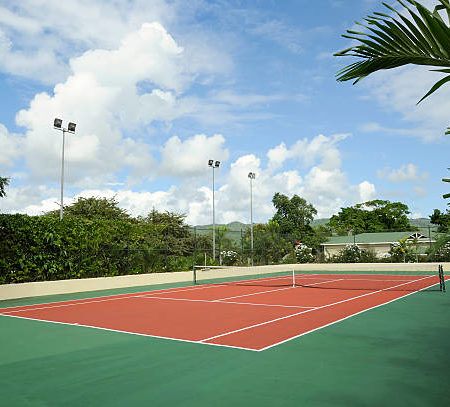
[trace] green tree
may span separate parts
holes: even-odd
[[[94,219],[115,220],[130,221],[131,219],[130,215],[123,209],[118,206],[118,201],[114,198],[105,198],[91,197],[87,198],[79,197],[75,203],[64,207],[64,212],[65,216],[69,216],[80,217],[88,219]],[[59,209],[46,214],[50,216],[59,216]]]
[[[314,231],[310,225],[317,211],[313,206],[304,199],[296,195],[289,199],[287,196],[276,192],[272,200],[273,204],[276,209],[276,212],[271,221],[278,223],[280,234],[292,235],[294,239],[301,240],[303,243],[308,244],[308,240],[314,235]]]
[[[187,255],[193,251],[194,241],[193,236],[188,225],[185,222],[186,215],[174,213],[169,211],[163,212],[159,212],[154,209],[144,218],[140,219],[143,222],[158,228],[160,235],[160,249],[165,253],[172,256],[183,256]]]
[[[430,215],[430,222],[433,224],[438,225],[438,229],[437,231],[441,233],[445,233],[449,231],[450,227],[450,210],[449,212],[448,208],[446,213],[442,213],[439,209],[435,209],[432,215]]]
[[[215,232],[217,249],[220,251],[227,249],[230,249],[234,247],[232,240],[227,236],[228,228],[227,226],[216,226],[216,230]],[[211,232],[211,236],[212,238],[212,234]]]
[[[5,190],[6,188],[9,184],[10,180],[9,178],[1,177],[0,178],[0,198],[6,196],[6,192]]]
[[[445,199],[450,198],[450,193],[447,193],[443,195],[444,200]],[[445,182],[450,182],[450,179],[446,178],[443,178],[442,181]],[[448,169],[450,169],[449,167]]]
[[[382,4],[393,13],[394,17],[383,13],[375,12],[364,19],[367,24],[356,23],[365,28],[366,32],[347,30],[343,37],[356,41],[358,44],[335,54],[335,56],[353,56],[361,59],[341,69],[337,74],[337,81],[344,81],[354,80],[354,84],[365,77],[380,70],[390,69],[410,64],[419,65],[441,67],[432,71],[448,74],[434,84],[432,88],[420,99],[418,103],[433,93],[443,85],[450,81],[450,27],[439,14],[442,11],[446,12],[450,21],[450,0],[438,0],[440,4],[435,7],[434,12],[428,9],[420,3],[414,0],[397,0],[406,9],[413,21],[386,3]],[[450,126],[445,133],[450,135]],[[409,7],[408,2],[416,11]]]
[[[385,231],[407,231],[416,229],[410,223],[407,216],[410,212],[408,206],[400,202],[391,202],[387,200],[373,200],[342,209],[337,215],[333,215],[327,225],[340,234],[345,234],[351,231],[355,233]]]
[[[391,256],[394,261],[399,261],[404,262],[411,261],[414,257],[412,253],[411,246],[408,242],[408,237],[406,237],[402,239],[397,240],[399,241],[394,243],[393,244],[390,250],[390,252]]]
[[[286,255],[293,251],[293,245],[280,234],[280,227],[278,223],[272,220],[265,224],[255,224],[253,229],[254,231],[254,250],[253,252],[255,264],[273,264],[280,263]],[[249,258],[251,257],[250,229],[248,228],[244,234],[244,248]]]

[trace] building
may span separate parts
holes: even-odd
[[[417,251],[419,255],[425,255],[428,248],[436,242],[436,234],[432,233],[429,237],[419,232],[380,232],[378,233],[363,233],[354,235],[338,236],[329,237],[327,242],[322,244],[321,248],[326,258],[336,255],[349,244],[357,244],[361,250],[368,250],[374,252],[379,258],[390,257],[389,253],[393,244],[397,242],[401,239],[407,238],[407,242],[410,244],[414,251]]]

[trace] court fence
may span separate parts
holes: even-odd
[[[191,270],[194,265],[230,265],[250,266],[278,264],[289,264],[305,262],[314,263],[370,263],[450,261],[450,238],[447,233],[447,240],[438,251],[434,249],[439,239],[430,238],[422,244],[420,254],[414,247],[414,242],[404,247],[407,255],[402,256],[394,253],[388,256],[380,257],[368,250],[360,250],[355,258],[348,255],[326,256],[323,243],[331,238],[326,236],[305,236],[302,240],[311,246],[306,257],[299,258],[295,248],[299,243],[300,237],[267,231],[254,230],[253,249],[249,229],[231,230],[218,229],[216,235],[215,250],[213,254],[212,232],[211,228],[191,228],[192,237],[190,245],[184,245],[182,249],[173,245],[161,243],[157,247],[137,246],[127,242],[114,245],[99,244],[90,246],[85,241],[82,247],[68,249],[61,247],[22,247],[11,250],[3,244],[0,256],[0,284],[39,281],[101,277]],[[350,235],[350,255],[354,252],[355,246],[362,242],[362,234]],[[428,237],[435,232],[429,229]]]

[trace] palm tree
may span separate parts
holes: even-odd
[[[445,199],[450,198],[450,193],[447,193],[443,195],[444,200]],[[442,181],[445,182],[450,182],[450,179],[446,178],[443,178]],[[450,168],[448,168],[449,169],[450,171]]]
[[[5,189],[9,184],[9,178],[0,177],[0,197],[4,197],[6,196],[6,192]]]
[[[354,56],[362,59],[343,68],[336,75],[338,81],[354,80],[354,84],[374,72],[385,69],[390,69],[409,64],[442,67],[431,71],[448,74],[434,84],[430,90],[420,99],[419,103],[443,85],[450,81],[450,26],[444,21],[439,12],[445,11],[450,21],[450,0],[438,0],[441,4],[437,5],[433,12],[415,0],[397,0],[408,12],[413,21],[401,14],[396,9],[385,3],[381,3],[393,13],[395,17],[383,13],[375,12],[364,19],[367,24],[356,23],[369,31],[361,32],[350,30],[343,37],[358,41],[359,45],[353,46],[335,54],[335,56]],[[417,12],[410,8],[407,3],[415,7]],[[450,135],[450,126],[445,133]]]

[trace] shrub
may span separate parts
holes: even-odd
[[[346,263],[356,263],[360,261],[361,259],[361,250],[358,245],[354,244],[347,244],[343,249],[339,251],[338,256],[339,262]]]
[[[299,263],[306,263],[311,262],[314,260],[314,256],[312,254],[312,249],[298,241],[295,247],[295,254],[296,258]]]
[[[361,253],[360,259],[359,261],[363,263],[374,263],[379,261],[380,260],[377,255],[373,250],[362,250]]]
[[[226,250],[228,251],[224,251],[220,252],[221,260],[222,260],[222,264],[229,266],[236,264],[238,260],[238,253],[232,250]]]
[[[393,243],[389,252],[393,261],[402,262],[411,262],[415,261],[415,257],[413,252],[410,246],[407,241],[407,238],[403,238],[398,241]]]

